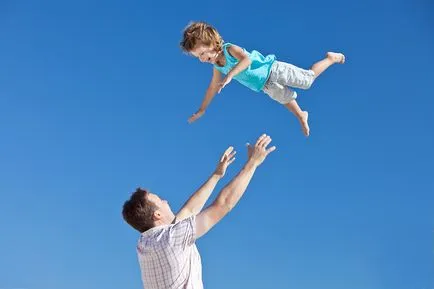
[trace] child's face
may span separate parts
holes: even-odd
[[[197,58],[202,62],[204,62],[214,64],[216,61],[218,54],[212,46],[208,46],[201,44],[199,44],[195,46],[195,47],[191,52],[191,54]]]

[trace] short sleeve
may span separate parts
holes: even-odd
[[[191,216],[182,220],[170,226],[169,231],[169,241],[173,246],[178,247],[184,249],[188,246],[193,245],[196,239],[196,215]]]

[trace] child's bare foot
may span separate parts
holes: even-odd
[[[345,63],[345,55],[341,53],[329,52],[327,52],[327,58],[331,60],[335,63],[337,63],[341,64]]]
[[[307,138],[309,136],[310,130],[308,123],[308,112],[303,110],[301,118],[299,119],[302,127],[303,132]]]

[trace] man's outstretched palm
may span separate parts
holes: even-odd
[[[262,134],[257,140],[254,146],[247,144],[248,150],[248,156],[249,160],[253,161],[255,164],[259,166],[265,159],[268,155],[269,153],[273,152],[276,148],[277,147],[273,146],[267,149],[267,147],[271,142],[271,137],[265,134]]]
[[[234,155],[237,153],[231,145],[224,153],[221,158],[219,162],[215,171],[215,174],[219,176],[219,177],[223,177],[225,174],[227,167],[235,160]]]

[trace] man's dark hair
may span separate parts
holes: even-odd
[[[125,202],[123,206],[122,214],[125,221],[130,225],[141,233],[142,233],[153,227],[154,227],[153,215],[157,207],[154,203],[148,200],[148,191],[140,188],[137,188],[135,192],[131,195],[130,199]]]

